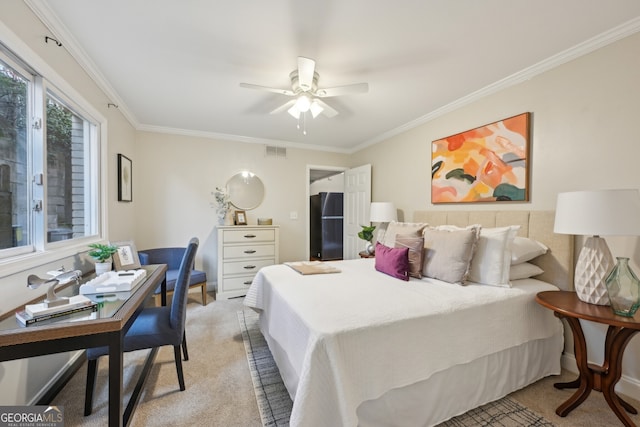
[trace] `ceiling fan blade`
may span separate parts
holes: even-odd
[[[316,92],[316,96],[323,98],[343,95],[364,93],[368,92],[368,83],[360,83],[356,84],[352,84],[348,85],[329,88],[318,89]]]
[[[293,99],[271,111],[270,114],[277,114],[287,110],[292,106],[295,104],[296,101],[297,100]]]
[[[274,88],[263,86],[253,84],[243,83],[239,83],[240,87],[261,90],[276,93],[288,96],[294,96],[295,94],[294,92],[288,89],[282,89]]]
[[[313,82],[313,78],[315,70],[315,60],[303,57],[298,57],[298,80],[300,88],[304,91],[308,91],[312,88]]]
[[[322,114],[323,114],[329,118],[331,118],[337,115],[338,115],[338,111],[329,106],[328,104],[319,99],[315,99],[315,103],[316,101],[323,109]]]

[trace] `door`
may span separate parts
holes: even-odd
[[[371,165],[369,164],[345,171],[344,187],[344,259],[354,259],[358,257],[358,253],[365,249],[367,243],[356,236],[361,229],[361,225],[370,225],[371,183]]]
[[[343,255],[344,259],[353,259],[358,257],[358,252],[365,249],[366,243],[358,237],[358,232],[362,229],[361,225],[369,225],[369,210],[371,206],[371,165],[366,165],[351,169],[346,170],[343,168],[332,166],[317,166],[307,165],[307,183],[311,182],[311,172],[333,171],[338,174],[344,172],[344,177],[343,198],[344,202],[343,221]],[[307,255],[306,259],[310,259],[310,255],[309,251],[311,231],[310,222],[310,208],[307,212]],[[311,195],[310,184],[307,187],[307,198]],[[352,217],[350,221],[354,224],[348,225],[346,219]],[[348,193],[347,189],[347,181],[351,182],[348,186],[350,189]],[[350,235],[347,235],[347,228],[349,228]]]

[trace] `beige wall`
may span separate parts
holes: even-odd
[[[532,112],[531,187],[531,203],[500,205],[501,208],[528,209],[554,209],[557,192],[584,189],[630,187],[640,187],[640,177],[637,172],[637,160],[640,150],[637,123],[640,111],[640,85],[637,78],[640,56],[636,53],[640,45],[640,35],[637,34],[545,73],[523,83],[482,99],[387,141],[359,151],[351,157],[354,163],[371,163],[373,168],[373,200],[393,200],[410,215],[416,209],[431,208],[430,197],[431,141],[526,111]],[[474,205],[481,209],[494,209],[496,205]],[[411,176],[399,171],[412,170]],[[441,208],[448,209],[457,207],[449,205]]]
[[[112,240],[132,235],[135,228],[133,222],[127,219],[133,217],[134,204],[117,203],[116,153],[125,153],[135,161],[135,130],[117,109],[107,107],[109,99],[63,47],[57,47],[53,42],[45,43],[44,37],[51,34],[21,0],[2,1],[0,20],[0,39],[12,49],[25,57],[37,71],[51,78],[60,79],[63,91],[67,86],[84,98],[95,110],[107,120],[105,151],[107,157],[106,170],[106,193],[107,229]],[[57,355],[0,363],[0,405],[31,403],[59,371],[71,361],[76,353],[65,353]],[[34,292],[26,288],[26,277],[32,273],[44,276],[45,272],[63,265],[67,268],[91,268],[92,264],[83,253],[88,248],[82,246],[61,252],[50,252],[39,257],[39,261],[31,261],[23,267],[0,265],[0,287],[1,291],[0,314],[12,309],[34,298]],[[7,275],[8,270],[15,272]]]
[[[216,187],[223,187],[231,176],[243,170],[254,172],[263,182],[265,187],[265,199],[256,209],[247,211],[247,223],[255,225],[259,217],[273,218],[273,224],[280,226],[280,262],[304,259],[306,252],[306,219],[308,182],[306,180],[307,164],[344,167],[348,165],[348,156],[343,154],[288,148],[286,158],[265,156],[265,145],[217,140],[197,137],[145,132],[138,132],[136,146],[137,160],[134,164],[134,199],[137,206],[135,212],[135,241],[139,249],[169,246],[185,246],[191,236],[198,237],[201,241],[195,265],[205,268],[210,286],[215,282],[217,269],[217,250],[215,236],[217,221],[213,192]],[[290,212],[298,213],[298,220],[290,219]]]
[[[405,220],[411,220],[414,210],[433,209],[469,209],[471,205],[432,205],[430,199],[431,141],[527,111],[532,113],[530,203],[472,205],[474,209],[523,209],[554,210],[558,192],[579,190],[640,187],[638,160],[640,156],[640,134],[637,127],[640,114],[640,84],[637,79],[640,66],[640,34],[636,34],[508,89],[482,99],[380,144],[363,149],[352,156],[352,163],[372,163],[372,199],[393,201],[404,214]],[[624,359],[624,374],[621,387],[636,398],[640,398],[640,340],[634,339],[630,344]],[[640,273],[640,240],[636,238],[619,238],[607,238],[614,256],[632,257],[632,268]],[[602,363],[605,328],[587,322],[584,329],[588,339],[590,361]],[[572,340],[566,344],[566,351],[573,353]]]

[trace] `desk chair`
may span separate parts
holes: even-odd
[[[179,267],[186,248],[174,247],[172,248],[165,248],[147,249],[138,253],[142,265],[157,264],[167,264],[166,282],[167,296],[173,292],[175,285]],[[206,288],[206,272],[193,269],[190,276],[189,289],[201,287],[202,305],[206,305],[207,301]],[[155,293],[155,297],[156,305],[160,306],[161,291],[159,286]]]
[[[192,238],[189,243],[179,267],[172,299],[170,306],[145,307],[134,321],[124,338],[123,348],[125,352],[155,348],[167,345],[173,345],[178,379],[181,392],[185,387],[182,364],[181,344],[184,344],[187,303],[188,284],[192,270],[192,266],[199,243],[198,238]],[[92,401],[97,374],[97,363],[99,357],[108,354],[109,350],[107,346],[87,349],[86,354],[88,361],[87,379],[85,395],[85,416],[92,413]],[[185,350],[185,361],[189,359]]]

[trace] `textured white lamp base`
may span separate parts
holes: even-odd
[[[579,299],[588,303],[600,305],[610,305],[605,280],[609,272],[615,264],[611,253],[605,240],[597,235],[592,237],[588,237],[580,253],[575,272],[575,290]]]

